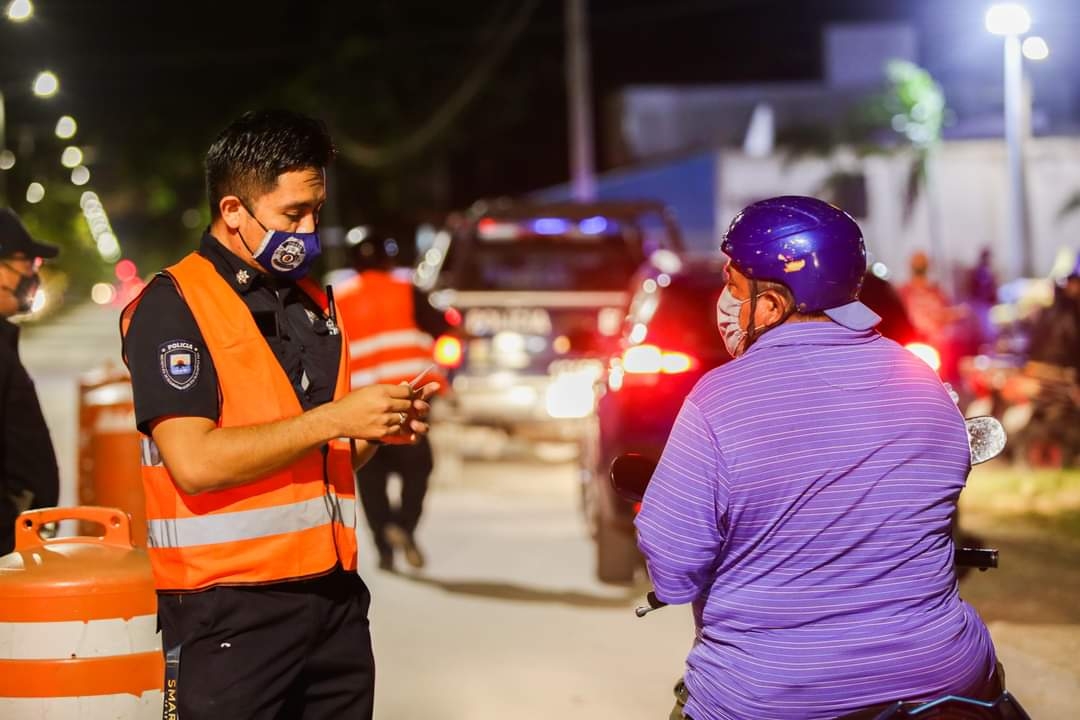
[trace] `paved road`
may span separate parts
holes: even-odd
[[[419,575],[364,572],[373,590],[372,622],[379,668],[376,718],[390,720],[427,717],[454,720],[581,718],[665,718],[671,707],[670,691],[692,639],[692,622],[686,608],[669,608],[638,620],[632,611],[642,592],[605,587],[591,579],[592,556],[575,505],[575,474],[571,465],[468,463],[453,484],[442,482],[429,497],[421,539],[429,557],[429,569]],[[370,552],[360,559],[367,569],[375,564]]]
[[[431,493],[420,537],[431,562],[423,574],[377,572],[369,541],[363,544],[361,563],[373,593],[372,624],[379,667],[376,717],[380,720],[438,720],[664,718],[671,705],[669,692],[691,640],[691,622],[686,608],[669,608],[639,620],[631,613],[642,592],[608,588],[592,580],[590,547],[577,510],[573,465],[520,462],[471,462],[443,469]],[[59,454],[63,483],[62,502],[74,503],[76,375],[107,360],[119,361],[115,312],[87,306],[71,312],[52,326],[27,329],[22,356],[36,381]],[[1035,718],[1070,718],[1080,704],[1080,682],[1075,658],[1080,654],[1080,631],[1076,625],[1039,626],[1000,622],[990,626],[1008,671],[1009,684]]]

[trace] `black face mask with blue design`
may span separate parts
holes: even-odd
[[[244,209],[263,229],[265,233],[259,246],[253,251],[241,234],[241,239],[245,246],[259,265],[272,275],[295,281],[305,276],[321,252],[321,245],[317,231],[313,232],[288,232],[268,229],[245,204]]]

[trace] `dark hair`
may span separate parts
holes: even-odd
[[[207,152],[205,162],[207,193],[212,219],[220,215],[219,203],[222,197],[235,194],[251,208],[257,198],[275,188],[278,176],[286,172],[312,168],[325,168],[334,158],[336,151],[325,125],[319,120],[286,110],[263,110],[247,112],[228,125],[215,140]]]

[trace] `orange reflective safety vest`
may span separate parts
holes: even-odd
[[[351,387],[356,388],[377,383],[394,384],[411,380],[433,364],[433,338],[417,327],[414,310],[414,289],[410,282],[384,271],[369,270],[360,273],[342,285],[335,295],[340,320],[350,340],[349,346]],[[425,382],[440,381],[445,390],[446,381],[437,367],[425,378]]]
[[[347,570],[356,569],[356,497],[349,441],[333,440],[326,449],[312,451],[289,466],[260,479],[226,489],[189,495],[177,487],[151,439],[143,438],[142,467],[148,528],[148,554],[159,591],[191,591],[221,584],[270,583],[317,576],[333,569],[338,562]],[[207,259],[194,253],[166,270],[194,316],[218,376],[220,403],[218,428],[263,424],[303,414],[292,385],[258,328],[247,306]],[[348,392],[347,343],[343,337],[335,400]],[[315,284],[304,280],[299,285],[326,311],[326,299]],[[123,310],[120,328],[125,336],[140,296]]]

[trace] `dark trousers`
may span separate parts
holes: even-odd
[[[166,717],[170,717],[170,703],[174,703],[177,720],[273,720],[372,719],[375,671],[367,613],[371,594],[359,576],[339,569],[329,575],[312,580],[253,587],[220,587],[190,594],[159,594],[159,618],[167,660],[179,645],[179,662],[174,696],[167,682],[173,671],[167,668]]]
[[[384,528],[389,523],[395,524],[411,534],[419,523],[424,499],[433,467],[433,456],[428,439],[424,436],[417,445],[387,445],[379,447],[374,455],[357,473],[359,492],[366,518],[373,535],[375,545],[381,556],[389,553],[393,550],[384,537]],[[399,474],[402,481],[401,500],[400,507],[391,507],[387,491],[388,478],[391,473]]]

